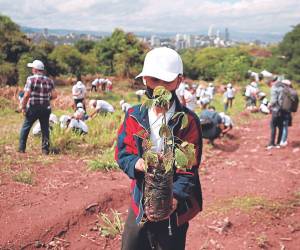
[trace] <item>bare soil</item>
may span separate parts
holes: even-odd
[[[285,148],[268,150],[264,149],[269,139],[269,116],[251,122],[233,129],[231,133],[226,137],[216,141],[216,147],[212,148],[206,144],[200,171],[204,200],[204,210],[191,221],[188,233],[186,250],[213,249],[300,249],[300,114],[294,117],[294,125],[289,131],[289,145]],[[98,212],[110,214],[112,208],[122,213],[122,217],[126,219],[126,213],[129,203],[129,179],[122,171],[108,172],[88,172],[85,160],[63,155],[59,156],[46,156],[49,160],[57,158],[53,163],[34,167],[34,185],[29,185],[16,182],[5,173],[1,173],[0,192],[0,249],[62,249],[120,249],[120,237],[111,239],[100,236],[95,226],[99,219]],[[15,157],[25,158],[26,154],[19,154]]]

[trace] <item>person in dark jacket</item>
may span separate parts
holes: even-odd
[[[57,94],[54,87],[54,83],[51,79],[44,75],[44,64],[39,60],[35,60],[31,63],[28,63],[27,66],[32,68],[32,76],[28,77],[24,90],[24,95],[21,106],[22,112],[25,116],[25,120],[21,129],[19,143],[19,147],[18,152],[25,153],[26,147],[27,138],[31,128],[36,120],[39,120],[41,126],[42,138],[42,154],[49,154],[49,118],[51,113],[50,100],[57,98]]]
[[[182,80],[183,69],[182,60],[177,52],[168,48],[163,47],[161,48],[156,48],[147,53],[142,72],[136,77],[142,77],[143,81],[147,88],[147,98],[153,98],[153,89],[158,86],[163,86],[172,93],[172,97],[169,110],[162,110],[162,108],[156,106],[149,108],[139,105],[133,107],[129,109],[118,132],[118,139],[116,148],[115,157],[120,167],[128,176],[132,180],[131,187],[131,204],[122,237],[122,250],[129,250],[157,249],[166,250],[174,249],[179,250],[185,249],[186,235],[190,220],[199,212],[202,210],[202,194],[198,171],[201,159],[202,149],[202,136],[199,119],[195,113],[180,104],[175,92]],[[162,142],[158,132],[161,124],[159,118],[163,112],[165,112],[169,126],[174,136],[179,139],[194,144],[195,152],[195,162],[185,171],[177,169],[173,166],[174,175],[173,184],[173,207],[172,211],[167,218],[159,221],[155,221],[155,215],[151,211],[145,210],[144,203],[145,163],[142,157],[143,152],[142,141],[136,135],[141,132],[150,133],[150,137],[154,151],[160,152],[162,146]],[[182,116],[174,116],[180,112],[186,113],[188,120],[188,124],[186,128],[181,128]]]

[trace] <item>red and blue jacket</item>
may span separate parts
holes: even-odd
[[[198,170],[201,161],[202,149],[202,135],[199,118],[196,114],[180,104],[176,97],[175,113],[180,112],[187,114],[188,120],[188,124],[186,128],[181,129],[181,124],[183,115],[178,115],[171,118],[168,124],[174,136],[182,141],[186,141],[195,145],[195,162],[185,171],[173,167],[174,174],[173,187],[173,196],[178,200],[178,205],[176,210],[177,216],[177,221],[178,225],[186,222],[193,218],[198,212],[202,210],[202,194]],[[131,205],[136,217],[136,223],[140,223],[144,215],[143,202],[144,180],[144,173],[135,170],[135,165],[139,158],[142,158],[143,151],[142,144],[142,140],[139,135],[143,133],[149,133],[150,129],[148,114],[148,109],[144,106],[138,105],[129,109],[125,116],[123,124],[119,127],[117,144],[115,154],[115,158],[120,168],[132,179],[131,186]]]

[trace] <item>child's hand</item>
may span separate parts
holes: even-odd
[[[135,167],[136,170],[141,172],[145,172],[145,164],[144,159],[141,158],[136,162]]]

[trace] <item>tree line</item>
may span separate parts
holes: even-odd
[[[0,85],[24,84],[26,78],[30,73],[29,69],[26,67],[27,63],[35,59],[39,59],[44,62],[47,70],[47,74],[53,77],[63,75],[76,76],[99,73],[104,75],[117,76],[127,78],[132,78],[140,72],[146,52],[150,49],[147,44],[141,42],[133,33],[127,33],[120,29],[115,29],[111,35],[99,41],[78,40],[74,45],[54,45],[45,40],[37,44],[32,42],[9,17],[0,14]],[[178,52],[182,55],[185,67],[184,71],[186,76],[194,80],[201,79],[209,81],[232,82],[243,82],[246,78],[246,73],[248,70],[259,71],[265,69],[277,74],[284,74],[289,78],[296,81],[300,81],[300,23],[291,31],[285,35],[283,40],[280,44],[263,48],[246,45],[242,45],[231,48],[220,48],[186,49]],[[268,51],[267,56],[262,56],[251,53],[253,49],[259,51]]]

